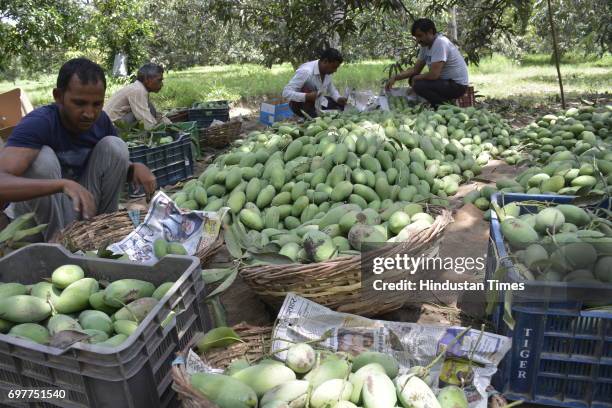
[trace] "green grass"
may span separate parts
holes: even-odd
[[[292,76],[293,70],[289,64],[275,65],[270,69],[254,64],[196,67],[181,71],[172,71],[166,74],[165,86],[160,93],[151,97],[160,109],[188,106],[195,101],[222,99],[246,102],[255,102],[264,97],[280,96],[284,86]],[[555,67],[550,64],[550,57],[546,55],[529,55],[518,63],[499,55],[483,59],[479,66],[470,66],[470,80],[480,95],[497,98],[518,98],[523,97],[544,99],[559,93]],[[564,80],[564,87],[569,96],[585,93],[599,93],[612,90],[612,55],[607,55],[602,58],[569,56],[563,59],[561,69]],[[341,93],[347,88],[380,90],[380,81],[385,75],[383,69],[392,60],[376,60],[344,64],[335,75],[334,82]],[[52,98],[51,93],[55,76],[45,76],[36,81],[19,80],[15,82],[0,82],[0,93],[18,86],[25,89],[35,106],[50,102]],[[110,82],[107,92],[107,98],[122,85]],[[399,82],[398,86],[408,86]]]

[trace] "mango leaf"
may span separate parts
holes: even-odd
[[[277,265],[288,264],[292,264],[297,263],[290,258],[280,254],[272,252],[268,252],[266,253],[260,253],[256,254],[250,253],[249,259],[248,261],[250,265],[274,264]]]
[[[217,268],[213,269],[208,269],[202,270],[202,277],[206,285],[207,284],[211,284],[219,281],[224,279],[232,273],[233,269],[231,268]]]
[[[207,301],[207,303],[210,307],[212,309],[212,313],[213,323],[215,327],[227,326],[226,312],[218,296],[217,296]]]
[[[583,206],[596,205],[600,203],[603,199],[605,195],[595,193],[589,194],[581,194],[582,190],[586,188],[588,192],[589,187],[581,187],[575,195],[579,196],[572,200],[571,204],[578,206]]]
[[[112,243],[109,241],[105,241],[105,242],[101,244],[99,248],[98,247],[97,255],[99,258],[110,259],[117,259],[121,257],[123,255],[119,254],[116,255],[111,251],[106,248]]]
[[[280,246],[274,243],[270,243],[262,247],[256,246],[251,246],[247,248],[247,252],[251,253],[251,254],[272,253],[276,253],[280,250]]]
[[[232,228],[228,228],[224,225],[224,238],[227,249],[231,256],[237,259],[241,259],[244,255],[241,247]]]
[[[231,226],[230,227],[236,238],[238,243],[242,248],[246,248],[246,243],[247,231],[243,224],[240,221],[237,216],[234,216],[234,218]]]
[[[225,347],[238,342],[243,342],[238,334],[231,328],[226,326],[222,326],[213,329],[207,332],[197,343],[198,352],[203,353],[213,348]]]
[[[488,179],[481,177],[475,177],[470,180],[477,181],[489,184],[494,183],[493,180]]]
[[[20,241],[24,238],[38,234],[47,228],[47,224],[41,224],[34,227],[24,230],[20,230],[15,232],[12,237],[11,240],[16,241]]]
[[[233,271],[217,288],[206,297],[206,299],[209,299],[216,296],[220,294],[230,287],[232,285],[236,278],[238,274],[238,270],[237,268],[233,270]]]
[[[0,243],[7,241],[11,239],[15,241],[16,239],[13,238],[14,234],[22,228],[26,226],[30,220],[32,220],[34,216],[33,212],[27,213],[20,216],[15,219],[0,232]]]
[[[495,307],[499,300],[498,297],[498,291],[494,290],[486,291],[486,315],[491,315],[493,312],[494,307]],[[493,280],[503,281],[506,276],[508,272],[508,268],[504,266],[499,266],[494,273]]]
[[[69,347],[78,342],[80,342],[90,337],[92,337],[86,333],[73,330],[64,330],[55,334],[50,340],[49,345],[56,348],[65,349]]]
[[[513,292],[510,290],[506,290],[504,298],[504,312],[503,319],[510,329],[510,330],[514,330],[515,324],[515,320],[512,315],[512,298]]]

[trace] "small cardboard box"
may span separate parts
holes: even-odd
[[[290,118],[294,116],[289,106],[288,102],[280,98],[276,98],[269,101],[263,102],[261,103],[260,112],[260,122],[264,124],[269,126],[276,122],[282,121]]]
[[[0,94],[0,138],[7,140],[14,128],[20,121],[23,117],[33,110],[33,107],[29,99],[24,91],[18,88],[5,93]]]

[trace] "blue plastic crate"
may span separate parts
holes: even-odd
[[[158,186],[162,187],[175,184],[193,175],[194,169],[194,162],[190,134],[182,133],[175,135],[176,139],[174,142],[150,148],[146,146],[138,146],[129,149],[130,153],[130,161],[145,164],[152,171],[156,178]],[[138,194],[138,191],[134,191],[130,183],[129,188],[130,194]]]
[[[286,120],[292,118],[294,115],[290,108],[288,103],[282,103],[278,100],[273,100],[273,101],[262,103],[260,109],[260,122],[268,126],[270,126],[277,122]]]
[[[583,311],[583,301],[577,299],[574,293],[573,300],[560,300],[558,296],[578,291],[588,296],[589,291],[605,289],[605,285],[574,284],[558,282],[527,281],[525,292],[514,292],[511,311],[515,324],[513,330],[503,321],[504,307],[503,301],[495,307],[492,317],[493,323],[498,333],[513,338],[512,350],[502,362],[494,379],[494,385],[509,399],[561,407],[584,408],[612,408],[612,313],[603,311]],[[486,279],[492,279],[497,266],[496,251],[503,265],[509,269],[504,281],[515,282],[520,280],[507,253],[500,230],[500,222],[493,211],[491,221],[489,249],[487,259]],[[491,199],[501,205],[511,202],[533,200],[559,204],[570,203],[574,197],[550,195],[498,194]],[[610,199],[600,203],[602,207],[610,208]],[[521,212],[529,210],[527,205]]]
[[[187,115],[188,117],[188,121],[197,121],[199,129],[209,127],[214,120],[218,120],[226,123],[230,119],[229,112],[229,102],[225,100],[215,102],[225,105],[223,107],[215,108],[201,108],[197,102],[193,104],[192,108],[188,109]]]

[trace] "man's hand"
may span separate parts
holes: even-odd
[[[343,97],[339,97],[336,101],[337,104],[343,107],[345,106],[347,102],[347,98]]]
[[[312,103],[314,103],[316,100],[318,96],[318,95],[317,91],[314,91],[307,93],[305,98],[305,102]]]
[[[154,175],[148,167],[141,163],[131,163],[132,171],[132,178],[131,182],[137,185],[142,185],[148,197],[150,197],[157,188],[157,184],[156,179]]]
[[[93,195],[84,187],[75,181],[64,179],[63,182],[63,193],[69,196],[72,201],[74,210],[75,212],[80,213],[83,219],[88,219],[96,215],[96,206]]]
[[[385,86],[385,90],[388,91],[390,91],[391,90],[393,86],[396,81],[396,80],[395,76],[389,79]]]

